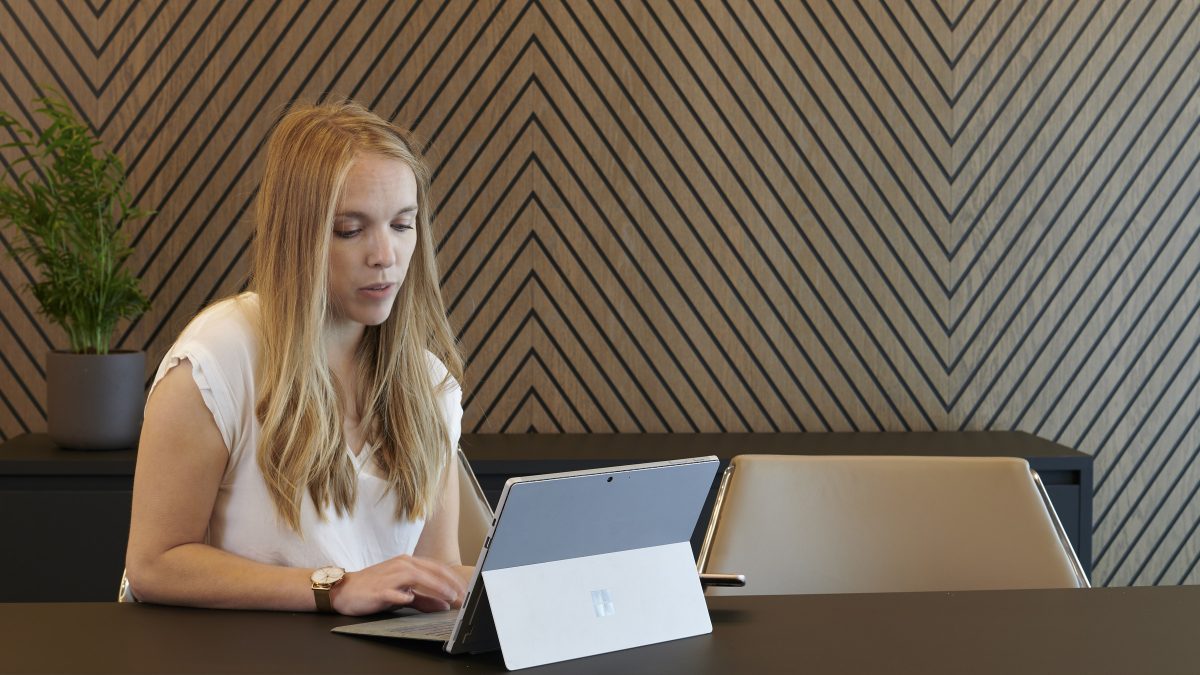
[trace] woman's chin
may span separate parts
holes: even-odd
[[[370,327],[378,326],[384,323],[390,315],[390,312],[381,314],[376,313],[365,316],[358,322],[365,326]]]
[[[356,324],[366,327],[372,327],[381,325],[390,317],[390,311],[359,311],[357,312],[342,312],[332,317],[334,322],[349,326],[350,325]]]

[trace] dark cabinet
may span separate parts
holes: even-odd
[[[15,602],[115,600],[122,570],[129,523],[135,453],[131,450],[98,452],[61,450],[53,446],[46,435],[32,434],[13,438],[0,447],[0,512],[5,518],[4,558],[21,567],[20,582],[5,584],[0,589],[0,601]]]

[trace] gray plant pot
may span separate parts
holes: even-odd
[[[48,433],[55,444],[66,448],[104,450],[136,447],[143,417],[145,352],[120,351],[102,355],[54,351],[47,354]]]

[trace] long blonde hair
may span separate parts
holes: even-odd
[[[462,363],[447,319],[439,285],[429,199],[429,171],[408,133],[353,102],[294,107],[279,121],[268,142],[264,175],[257,197],[253,286],[260,298],[262,344],[257,382],[256,416],[262,428],[256,457],[279,516],[298,533],[303,495],[309,493],[320,514],[331,504],[338,514],[352,512],[357,486],[343,431],[342,397],[351,396],[361,411],[362,427],[376,447],[373,456],[397,498],[396,517],[420,518],[430,513],[452,448],[438,398],[462,376]],[[352,162],[361,154],[376,154],[401,160],[413,170],[417,184],[417,244],[390,316],[381,325],[367,327],[356,354],[359,392],[343,391],[330,369],[323,336],[329,308],[328,263],[334,216]],[[440,382],[433,381],[431,355],[444,363],[448,372]]]

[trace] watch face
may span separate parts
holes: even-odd
[[[318,569],[314,572],[311,578],[314,583],[325,585],[331,585],[341,580],[345,573],[342,568],[327,566]]]

